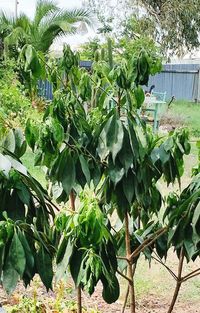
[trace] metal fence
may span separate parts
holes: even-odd
[[[173,95],[177,99],[181,99],[192,101],[196,101],[200,102],[200,64],[165,64],[163,68],[162,72],[154,76],[150,77],[148,86],[155,85],[154,91],[159,92],[166,92],[166,99],[170,99]],[[52,84],[47,81],[39,81],[38,85],[39,91],[39,95],[51,101],[53,96]],[[81,61],[79,66],[89,69],[91,68],[91,61]]]
[[[162,92],[166,92],[167,98],[169,100],[173,95],[177,99],[182,99],[192,101],[200,101],[200,64],[165,64],[163,68],[162,72],[156,75],[151,77],[148,86],[155,85],[155,91]]]

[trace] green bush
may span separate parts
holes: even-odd
[[[24,87],[20,82],[14,69],[14,63],[11,61],[2,62],[0,66],[0,116],[4,119],[8,119],[12,121],[17,118],[21,123],[25,122],[27,111],[31,108],[31,104],[29,100],[26,96]]]

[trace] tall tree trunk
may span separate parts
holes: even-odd
[[[81,289],[80,287],[77,287],[77,313],[82,313],[82,304]],[[74,211],[75,211],[75,196],[73,191],[71,191],[70,196],[71,209]]]
[[[135,301],[135,296],[134,283],[133,274],[133,270],[131,262],[132,261],[128,261],[128,274],[129,280],[130,278],[129,284],[130,302],[130,311],[131,313],[135,313],[136,312]],[[125,232],[126,250],[126,256],[128,260],[130,260],[129,259],[131,255],[131,246],[130,241],[129,224],[129,220],[128,213],[126,213],[125,218]]]
[[[169,309],[167,313],[169,313],[173,312],[174,306],[177,300],[180,289],[182,282],[182,273],[184,257],[184,252],[182,247],[181,249],[180,256],[179,260],[178,273],[176,286],[172,300],[171,304],[170,305]]]

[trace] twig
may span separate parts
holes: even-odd
[[[128,263],[129,259],[128,261],[127,257],[119,256],[117,256],[117,259],[126,260]]]
[[[145,240],[144,241],[130,256],[130,261],[131,261],[136,257],[149,246],[153,243],[161,236],[166,232],[168,228],[167,227],[163,227],[165,228],[159,229],[159,230],[155,232],[154,237],[153,236]]]
[[[125,279],[130,283],[132,284],[133,283],[132,279],[131,279],[117,269],[117,273]]]
[[[158,262],[166,268],[173,278],[177,281],[177,275],[163,262],[161,261],[163,260],[160,260],[152,256],[153,259]]]
[[[200,272],[197,272],[197,273],[189,275],[187,278],[183,279],[182,278],[182,282],[186,282],[186,281],[199,275],[200,275]]]
[[[126,312],[125,311],[126,305],[128,300],[129,292],[129,286],[128,284],[127,289],[124,301],[123,306],[121,312],[122,313]]]

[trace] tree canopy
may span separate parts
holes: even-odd
[[[184,0],[172,0],[168,1],[158,0],[154,1],[146,0],[124,0],[122,6],[122,1],[115,3],[109,1],[104,4],[104,11],[99,0],[87,0],[93,8],[97,15],[98,19],[102,25],[108,24],[113,25],[113,32],[116,37],[120,38],[125,35],[126,37],[131,39],[143,36],[153,38],[158,44],[161,47],[163,54],[168,56],[174,54],[181,56],[199,46],[199,41],[200,21],[199,10],[200,0],[194,0],[190,1]],[[108,15],[104,16],[105,7],[108,7],[107,14]],[[117,18],[115,19],[113,13],[115,9]]]

